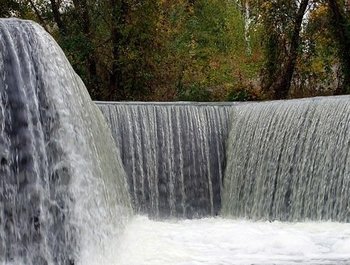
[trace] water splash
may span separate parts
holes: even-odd
[[[192,220],[168,220],[159,222],[143,217],[137,217],[127,228],[123,239],[122,254],[114,256],[114,263],[102,263],[106,265],[216,265],[245,265],[249,264],[270,265],[296,265],[300,264],[307,265],[348,265],[350,261],[350,223],[318,222],[294,223],[282,222],[259,222],[243,220],[237,220],[218,218],[207,218]]]
[[[131,212],[130,203],[125,176],[117,151],[102,115],[92,102],[82,82],[72,69],[60,48],[50,36],[39,26],[33,22],[10,19],[0,19],[0,191],[0,264],[32,265],[57,264],[83,264],[84,257],[91,251],[103,251],[105,238],[118,236],[123,228]]]

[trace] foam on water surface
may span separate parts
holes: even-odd
[[[350,264],[350,224],[329,222],[312,222],[300,223],[278,222],[257,222],[242,220],[234,220],[219,218],[213,218],[193,220],[171,221],[152,221],[145,217],[138,216],[128,227],[124,237],[122,247],[109,262],[102,265],[200,265],[266,264]]]

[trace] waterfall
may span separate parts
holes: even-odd
[[[217,214],[221,206],[221,188],[225,157],[224,141],[227,137],[227,126],[230,104],[165,103],[98,103],[100,108],[109,122],[116,142],[121,151],[123,162],[128,175],[130,191],[135,209],[142,213],[147,213],[153,217],[186,217],[190,218]]]
[[[129,188],[135,209],[142,213],[147,213],[153,217],[198,217],[216,214],[221,211],[222,215],[255,219],[296,221],[319,220],[350,221],[349,203],[350,175],[348,163],[349,141],[348,131],[349,123],[349,96],[338,97],[242,104],[146,103],[102,103],[98,104],[111,126],[113,135],[122,154],[122,160],[128,176]]]
[[[131,209],[125,174],[111,135],[102,115],[90,98],[82,82],[72,69],[63,53],[53,39],[39,26],[33,22],[10,19],[0,19],[0,264],[31,265],[61,264],[63,265],[84,264],[84,259],[89,259],[89,253],[104,251],[103,242],[107,242],[110,237],[118,237],[128,219]]]
[[[99,102],[97,107],[91,100],[81,80],[73,70],[60,48],[44,29],[32,22],[13,19],[0,19],[0,265],[57,265],[146,264],[161,264],[179,261],[186,264],[213,263],[231,264],[238,257],[244,263],[284,264],[288,261],[281,253],[281,239],[286,233],[290,236],[298,233],[297,241],[286,239],[293,249],[292,254],[287,244],[283,252],[297,262],[347,264],[349,257],[349,224],[337,224],[333,231],[333,223],[318,224],[306,223],[306,228],[294,229],[294,223],[265,223],[217,218],[176,222],[168,221],[160,222],[138,217],[124,234],[124,229],[133,215],[132,207],[139,213],[147,214],[153,218],[169,217],[190,218],[218,215],[255,220],[312,221],[324,220],[350,222],[350,96],[242,104],[221,103],[113,103]],[[313,243],[311,254],[302,250]],[[126,249],[137,250],[122,258]],[[256,245],[256,237],[265,242]],[[168,257],[160,255],[162,247]],[[135,248],[127,242],[137,243]],[[135,259],[139,250],[143,253]],[[309,234],[305,241],[305,231]]]
[[[231,129],[227,145],[227,164],[224,183],[222,215],[255,219],[296,221],[315,220],[350,221],[350,125],[350,96],[285,101],[281,101],[241,105],[236,108],[232,114]]]

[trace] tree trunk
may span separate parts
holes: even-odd
[[[29,0],[29,3],[33,9],[37,17],[40,22],[40,23],[47,32],[49,32],[48,27],[47,29],[47,24],[41,14],[37,7],[33,1],[34,0]]]
[[[93,37],[93,31],[91,27],[91,22],[89,8],[87,0],[73,0],[74,5],[80,18],[82,27],[82,31],[85,37],[85,38],[89,45],[90,49],[87,55],[86,60],[87,67],[89,75],[89,82],[88,86],[90,91],[93,92],[91,96],[98,100],[103,100],[102,92],[100,90],[100,83],[98,78],[97,69],[97,57],[95,49],[92,41]]]
[[[350,48],[349,50],[350,44],[350,22],[346,15],[336,0],[328,0],[328,4],[331,12],[331,19],[333,27],[333,31],[339,46],[339,55],[342,66],[343,74],[343,85],[338,88],[335,93],[338,94],[346,94],[350,93]]]
[[[109,78],[109,86],[108,97],[114,100],[118,100],[123,99],[126,97],[122,81],[122,77],[121,48],[124,42],[125,42],[125,38],[122,33],[122,29],[126,22],[126,19],[128,8],[127,4],[125,0],[110,0],[112,15],[111,42],[112,40],[112,63],[111,70]]]
[[[290,44],[290,48],[289,53],[284,64],[277,77],[270,87],[270,91],[274,92],[274,99],[284,99],[288,96],[291,84],[292,79],[297,61],[300,44],[300,33],[302,25],[303,18],[305,14],[309,1],[310,0],[301,0],[294,22],[294,25]]]
[[[62,20],[61,15],[59,11],[59,3],[54,0],[50,0],[52,12],[53,12],[54,21],[55,21],[62,36],[65,36],[67,32],[66,28]]]

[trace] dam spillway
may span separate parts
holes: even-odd
[[[41,27],[32,22],[13,19],[0,19],[0,265],[149,265],[286,264],[350,264],[349,183],[349,96],[242,104],[228,103],[97,103],[105,116],[92,102],[81,80],[75,73],[58,45]],[[134,209],[138,216],[132,215],[131,202]]]
[[[257,220],[280,220],[284,221],[327,220],[346,222],[350,222],[350,96],[330,97],[242,105],[234,110],[232,116],[232,125],[227,147],[227,165],[225,175],[222,214]]]
[[[346,222],[350,220],[349,202],[350,194],[350,169],[349,165],[350,139],[350,109],[348,96],[313,98],[309,99],[237,104],[143,103],[98,103],[110,125],[118,147],[122,150],[124,166],[128,175],[131,193],[134,194],[134,204],[136,211],[142,205],[140,212],[147,213],[152,217],[167,216],[180,216],[186,212],[183,205],[190,206],[192,214],[185,217],[222,215],[237,218],[246,218],[256,220],[279,220],[284,221],[329,220]],[[187,202],[182,199],[192,193],[194,197]],[[155,200],[158,205],[166,205],[167,209],[160,207],[154,210]]]
[[[130,191],[134,204],[135,210],[141,213],[146,213],[153,217],[177,217],[188,218],[215,215],[219,213],[221,202],[221,190],[225,158],[225,140],[228,135],[229,109],[234,104],[225,104],[175,103],[110,103],[97,103],[110,125],[117,145],[121,152],[125,169],[128,174]]]
[[[186,103],[108,103],[98,104],[107,118],[119,148],[123,150],[123,160],[130,183],[130,177],[142,184],[144,174],[129,174],[141,171],[136,168],[144,163],[138,160],[152,152],[150,148],[136,148],[142,144],[136,141],[165,141],[159,146],[167,146],[173,142],[170,136],[177,136],[176,141],[188,141],[179,137],[171,123],[180,117],[174,113],[184,111],[188,118],[197,119],[207,113],[220,111],[215,115],[210,116],[212,124],[220,123],[225,126],[215,126],[214,135],[221,131],[221,143],[214,140],[215,146],[221,146],[223,170],[218,178],[221,198],[215,205],[220,209],[218,216],[213,217],[210,211],[203,212],[201,208],[192,208],[192,212],[200,212],[204,218],[192,221],[177,219],[183,215],[169,215],[169,210],[162,216],[147,210],[153,207],[147,200],[143,201],[143,210],[139,211],[137,202],[133,204],[136,212],[149,215],[149,219],[141,216],[135,218],[126,231],[120,256],[115,257],[117,265],[159,265],[200,264],[204,265],[261,264],[347,265],[350,261],[349,190],[349,113],[349,96],[255,103],[226,104]],[[158,165],[167,164],[169,152],[162,151],[157,158]],[[183,130],[181,136],[194,135],[187,131],[184,120],[174,123]],[[184,188],[190,194],[198,188],[194,182]],[[168,129],[168,137],[158,138],[153,134]],[[192,148],[199,150],[205,146],[202,142],[193,141]],[[174,152],[170,156],[176,156],[181,151],[173,147],[164,149]],[[159,171],[148,171],[156,175],[146,177],[162,178]],[[143,124],[152,124],[157,130],[150,130]],[[180,175],[173,173],[173,180],[181,181]],[[165,193],[159,200],[171,198],[171,194]],[[134,141],[123,141],[124,136],[133,137]],[[206,202],[210,202],[210,193],[206,192],[201,196],[207,196]],[[202,162],[219,161],[213,158]],[[202,126],[191,130],[202,130]],[[212,156],[221,154],[213,151]],[[201,164],[205,169],[211,166]],[[130,164],[134,170],[129,172]],[[197,122],[197,126],[206,124]],[[214,138],[208,137],[208,143]],[[142,154],[135,154],[135,149]],[[204,176],[203,182],[208,181]]]

